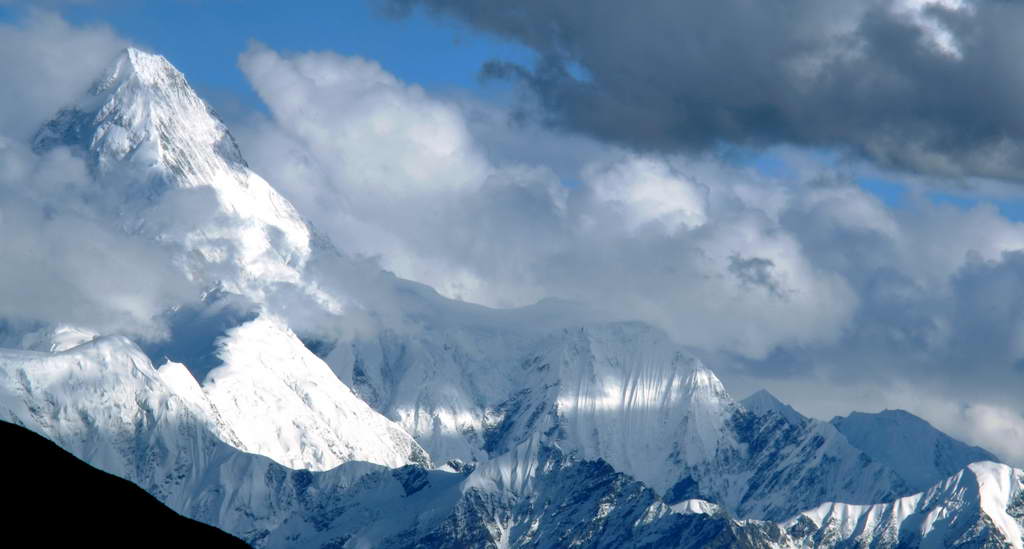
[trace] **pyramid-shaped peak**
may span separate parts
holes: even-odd
[[[733,406],[733,400],[715,373],[697,360],[692,363],[692,369],[686,377],[685,385],[691,404],[698,401],[703,406],[711,406],[716,408],[724,406]]]
[[[247,166],[226,125],[187,83],[184,76],[165,57],[129,47],[118,55],[89,92],[59,112],[38,131],[32,146],[38,152],[66,146],[86,161],[104,200],[96,201],[103,214],[125,229],[168,243],[179,242],[187,252],[183,262],[193,279],[208,278],[211,285],[220,285],[235,293],[257,295],[269,279],[298,280],[296,266],[302,265],[310,251],[309,230],[293,206]],[[191,216],[197,208],[182,208],[193,203],[205,205],[200,219]],[[233,262],[227,271],[221,264],[228,258]]]
[[[765,389],[760,389],[755,392],[742,401],[745,404],[750,404],[761,403],[773,406],[776,406],[784,404],[773,394]]]
[[[741,404],[749,411],[759,415],[763,415],[769,412],[776,412],[792,424],[801,424],[807,418],[790,406],[781,401],[771,393],[765,389],[761,389],[741,401]]]
[[[132,47],[128,47],[121,52],[109,68],[105,77],[98,81],[94,89],[94,93],[101,93],[115,87],[118,83],[131,78],[144,86],[162,87],[187,85],[184,75],[163,56]]]
[[[135,48],[126,48],[115,59],[89,92],[73,105],[64,109],[37,134],[34,144],[37,151],[63,145],[84,148],[92,167],[99,173],[125,171],[125,163],[132,164],[136,173],[160,173],[163,181],[175,187],[208,184],[226,172],[239,172],[245,168],[245,163],[232,137],[220,119],[188,84],[184,76],[165,57]]]

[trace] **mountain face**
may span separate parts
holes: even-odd
[[[161,57],[129,48],[80,102],[63,110],[35,137],[37,151],[65,145],[87,160],[96,179],[93,201],[111,224],[173,254],[185,275],[203,289],[203,299],[167,311],[170,336],[166,341],[137,341],[72,326],[50,326],[21,338],[21,349],[0,349],[0,418],[42,434],[78,458],[138,485],[177,512],[226,530],[256,547],[810,547],[1021,546],[1021,471],[990,462],[992,455],[967,447],[916,421],[892,414],[858,415],[826,422],[804,417],[765,392],[735,402],[712,371],[654,327],[639,323],[602,321],[577,305],[548,301],[518,310],[495,310],[445,299],[421,285],[351,268],[344,254],[312,230],[289,203],[247,166],[228,131],[171,64]],[[369,308],[378,294],[386,297],[366,318],[382,320],[356,337],[319,325],[313,338],[271,304],[283,287],[326,318],[345,316],[347,284]]]
[[[782,402],[769,392],[763,389],[754,393],[741,401],[742,406],[749,411],[759,415],[764,415],[770,412],[774,412],[780,415],[790,423],[798,426],[808,419],[790,406]]]
[[[865,506],[857,506],[841,503],[830,503],[804,513],[786,523],[790,531],[802,534],[802,546],[811,547],[846,545],[866,547],[962,547],[967,548],[1022,547],[1022,518],[1024,509],[1024,471],[991,462],[977,462],[959,471],[954,475],[923,492],[891,502]]]
[[[451,327],[424,337],[407,339],[385,333],[375,342],[358,342],[351,351],[337,351],[327,359],[343,379],[371,405],[412,433],[437,462],[455,459],[470,461],[498,456],[539,432],[545,440],[583,459],[601,459],[649,486],[672,502],[695,498],[710,500],[742,518],[784,520],[799,511],[832,500],[865,503],[887,500],[912,492],[897,474],[854,448],[832,425],[815,420],[793,425],[777,414],[756,415],[732,400],[714,374],[657,330],[637,322],[566,328],[534,338],[505,321],[498,332],[475,317],[473,326]]]
[[[42,128],[34,140],[37,151],[64,145],[86,158],[96,178],[98,190],[113,222],[130,232],[142,234],[173,253],[187,276],[208,293],[195,317],[172,318],[171,329],[184,326],[191,332],[176,331],[168,344],[149,349],[150,358],[159,364],[166,360],[184,363],[192,376],[180,375],[177,387],[221,420],[235,423],[222,438],[240,450],[256,452],[292,467],[323,470],[353,459],[394,466],[428,458],[409,436],[358,400],[290,331],[261,307],[273,289],[288,284],[298,292],[318,293],[303,277],[303,268],[312,253],[311,232],[290,203],[248,168],[227,128],[189,86],[184,76],[162,57],[128,48],[77,104],[64,110]],[[223,302],[241,303],[249,309],[234,312]],[[204,317],[222,320],[218,323],[203,322]],[[341,429],[339,423],[363,427]],[[201,347],[208,357],[194,351]]]
[[[982,461],[999,462],[998,458],[984,449],[969,446],[946,435],[920,418],[902,410],[888,410],[875,414],[855,412],[846,417],[835,417],[830,421],[853,445],[877,461],[885,464],[897,472],[914,490],[925,490],[939,478],[951,477],[970,463]]]

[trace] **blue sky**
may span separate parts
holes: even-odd
[[[142,2],[131,0],[106,0],[88,4],[73,4],[60,10],[67,19],[76,23],[101,23],[110,25],[120,34],[166,56],[189,77],[195,86],[219,103],[225,101],[224,95],[233,96],[250,106],[258,106],[259,102],[236,64],[237,57],[251,40],[257,40],[279,51],[329,50],[348,55],[358,55],[375,60],[403,80],[419,84],[429,89],[469,88],[484,93],[477,78],[479,67],[493,57],[527,62],[532,54],[524,47],[500,40],[452,21],[438,19],[417,11],[407,18],[386,17],[375,5],[360,0],[303,2],[302,9],[288,9],[284,3],[269,1],[200,1],[158,0]],[[5,18],[17,17],[17,8],[3,9]]]

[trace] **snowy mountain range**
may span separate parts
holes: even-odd
[[[104,471],[132,481],[183,515],[218,527],[258,547],[362,548],[369,547],[1024,547],[1024,472],[998,463],[994,455],[954,440],[907,412],[859,413],[827,422],[805,417],[764,391],[736,402],[711,370],[658,329],[642,323],[609,322],[578,305],[550,300],[520,309],[496,310],[445,299],[429,288],[375,269],[317,233],[271,185],[249,169],[226,127],[165,58],[128,48],[80,101],[58,113],[35,137],[37,152],[65,146],[86,160],[96,181],[94,208],[113,226],[170,253],[201,296],[166,312],[167,338],[135,339],[69,325],[46,326],[2,338],[21,345],[0,351],[0,419],[26,427]],[[344,329],[344,318],[359,317],[362,330]]]

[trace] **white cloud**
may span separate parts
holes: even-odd
[[[582,176],[593,193],[595,200],[615,210],[621,218],[622,226],[616,229],[634,231],[653,223],[659,224],[668,234],[701,226],[707,221],[706,202],[707,189],[691,182],[681,175],[673,172],[668,164],[648,158],[635,157],[623,162],[616,162],[609,165],[590,164]],[[587,231],[600,229],[585,226],[580,229]]]
[[[34,155],[25,147],[9,140],[0,140],[0,230],[0,258],[0,317],[17,323],[68,324],[85,327],[101,332],[118,332],[158,338],[162,328],[153,318],[171,307],[195,299],[197,295],[172,263],[169,255],[140,238],[129,236],[93,215],[85,199],[93,182],[81,160],[71,156],[66,149],[58,149],[42,156]]]
[[[30,11],[24,20],[13,24],[0,24],[0,72],[3,76],[4,85],[0,86],[0,133],[18,140],[28,139],[61,107],[82,95],[120,49],[129,44],[106,26],[72,26],[52,12]]]
[[[158,338],[164,327],[154,318],[169,307],[196,299],[197,293],[174,266],[170,255],[137,237],[128,235],[98,212],[100,193],[84,162],[62,147],[37,156],[27,145],[41,125],[84,92],[127,42],[105,27],[70,25],[52,12],[32,11],[19,23],[0,25],[0,73],[5,77],[0,89],[0,258],[0,327],[71,324],[102,332],[118,332]]]
[[[241,134],[251,161],[345,251],[376,257],[398,275],[428,284],[450,296],[498,306],[523,305],[550,296],[575,298],[663,325],[687,344],[731,347],[751,356],[762,356],[779,342],[813,342],[834,340],[857,301],[840,276],[817,270],[803,255],[798,242],[759,206],[747,206],[727,178],[750,182],[750,174],[729,170],[713,163],[630,155],[600,147],[577,170],[581,184],[571,189],[560,184],[552,168],[515,163],[482,152],[459,104],[429,96],[419,88],[403,84],[371,62],[329,54],[305,54],[286,57],[256,45],[242,57],[241,66],[274,115],[273,121],[260,120]],[[544,147],[559,141],[548,134]],[[542,155],[515,154],[521,159]]]
[[[851,182],[835,158],[790,148],[776,152],[792,169],[788,180],[769,178],[709,156],[638,155],[529,125],[500,124],[496,107],[436,97],[401,82],[367,61],[330,54],[281,55],[257,46],[242,56],[242,66],[274,115],[245,127],[241,139],[254,166],[285,192],[343,250],[374,257],[397,275],[429,284],[448,296],[499,306],[522,305],[546,297],[574,298],[624,318],[639,318],[666,328],[677,340],[698,350],[725,376],[747,387],[769,378],[792,381],[803,377],[827,384],[829,398],[853,410],[892,404],[882,395],[892,383],[910,383],[938,398],[955,397],[972,411],[997,404],[1016,414],[1008,400],[1019,380],[1022,315],[1014,305],[993,309],[989,302],[1015,304],[1024,293],[1024,261],[1012,252],[1024,248],[1024,228],[985,204],[968,210],[934,203],[913,186],[901,207],[893,209]],[[812,394],[782,391],[799,407],[825,411]],[[837,397],[854,383],[865,388],[855,399]],[[946,423],[957,435],[968,436],[967,423]],[[933,418],[943,415],[905,403],[904,407]],[[433,134],[439,141],[425,148],[419,142]],[[559,143],[568,151],[564,161],[557,154]]]

